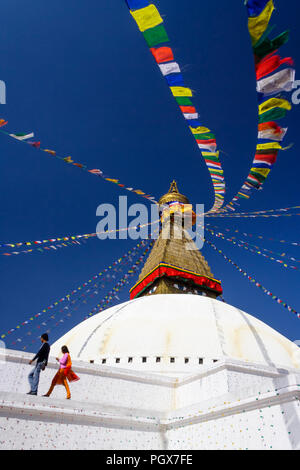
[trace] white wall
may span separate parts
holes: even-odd
[[[33,355],[16,351],[1,351],[0,352],[0,449],[35,449],[39,448],[96,449],[156,449],[300,449],[300,375],[294,370],[279,370],[266,366],[238,362],[227,359],[193,374],[177,377],[172,377],[78,362],[73,363],[74,370],[80,377],[80,381],[70,385],[73,400],[65,400],[65,387],[57,386],[51,399],[25,395],[29,389],[27,377],[32,367],[27,363]],[[48,367],[41,375],[39,395],[45,394],[57,369],[57,364],[51,359]]]

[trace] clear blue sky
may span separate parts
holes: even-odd
[[[9,121],[8,132],[33,132],[44,146],[117,177],[124,183],[159,197],[167,191],[171,180],[176,178],[180,190],[194,203],[204,203],[207,209],[213,204],[213,193],[208,173],[192,137],[142,37],[130,15],[124,0],[104,1],[53,0],[49,2],[11,0],[2,5],[0,23],[0,78],[7,84],[7,105],[1,105],[1,116]],[[227,153],[222,158],[227,186],[227,202],[233,197],[247,176],[255,151],[257,128],[257,108],[253,59],[243,1],[212,2],[161,0],[155,2],[164,19],[176,58],[183,69],[186,84],[195,90],[195,103],[203,122],[216,133],[219,148]],[[117,204],[119,195],[129,195],[129,202],[144,202],[139,197],[36,150],[0,134],[0,173],[2,193],[1,210],[1,242],[15,242],[94,232],[97,224],[96,207],[103,202]],[[134,246],[132,241],[92,241],[81,247],[67,248],[49,253],[1,257],[1,334],[65,295]],[[215,276],[222,280],[226,300],[261,319],[291,339],[300,339],[300,321],[248,282],[208,246],[203,250]],[[280,153],[278,161],[262,192],[257,192],[251,201],[242,203],[242,210],[259,210],[299,205],[299,128],[300,106],[295,106],[284,122],[290,128],[285,142],[296,144],[290,151]],[[223,242],[217,242],[222,249],[260,282],[299,311],[299,272],[284,269],[278,265]],[[253,233],[294,241],[299,240],[299,217],[282,219],[221,219],[212,221],[221,227],[236,228]],[[300,62],[299,2],[295,0],[277,1],[272,23],[277,25],[274,35],[290,28],[292,40],[280,50],[282,56],[294,56],[296,67]],[[69,322],[52,331],[51,342],[85,317],[89,309],[83,304]],[[260,242],[261,246],[299,258],[298,249],[282,245]],[[126,288],[119,299],[126,301],[129,295]]]

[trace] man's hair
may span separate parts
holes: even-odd
[[[41,335],[41,338],[45,340],[46,341],[48,341],[49,338],[47,333],[43,333],[45,334]]]

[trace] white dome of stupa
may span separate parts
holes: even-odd
[[[298,346],[261,321],[235,307],[214,299],[197,295],[178,294],[145,296],[118,305],[101,312],[77,325],[52,345],[50,355],[59,355],[61,346],[68,345],[72,359],[123,368],[164,373],[183,373],[197,370],[225,358],[278,367],[300,368],[300,350]]]

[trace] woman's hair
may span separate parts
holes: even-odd
[[[65,355],[65,353],[69,353],[69,351],[67,347],[68,346],[62,346],[61,350]]]

